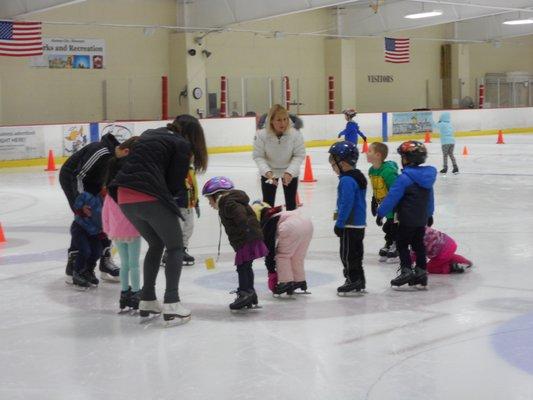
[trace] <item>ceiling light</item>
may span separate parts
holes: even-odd
[[[533,24],[533,19],[520,19],[516,20],[512,20],[503,22],[503,24],[508,25],[518,25]]]
[[[417,19],[434,17],[439,16],[443,14],[443,12],[438,10],[433,10],[435,11],[424,12],[406,15],[405,14],[404,18],[411,19]]]

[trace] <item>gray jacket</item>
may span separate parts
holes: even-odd
[[[259,130],[255,136],[254,143],[253,158],[257,165],[262,176],[264,176],[267,172],[272,171],[275,177],[281,178],[286,171],[294,177],[299,176],[300,168],[306,154],[303,136],[301,132],[291,127],[279,138],[272,132],[266,129]]]

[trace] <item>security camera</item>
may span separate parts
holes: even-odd
[[[194,49],[190,49],[189,48],[188,53],[190,56],[195,56],[196,54],[196,50]]]
[[[202,49],[202,54],[205,55],[206,58],[209,58],[211,56],[212,52],[209,51],[204,49],[203,51]]]
[[[203,44],[203,38],[199,36],[198,37],[194,37],[194,41],[198,46],[202,46]]]

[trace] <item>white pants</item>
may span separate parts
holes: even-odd
[[[194,218],[195,210],[192,208],[180,208],[180,211],[185,221],[179,219],[183,235],[183,245],[186,249],[189,245],[189,241],[193,233],[194,227]]]

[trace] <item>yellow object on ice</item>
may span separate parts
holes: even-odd
[[[215,267],[215,260],[212,258],[210,257],[205,259],[205,265],[208,270],[216,268]]]

